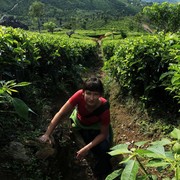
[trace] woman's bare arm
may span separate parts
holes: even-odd
[[[95,137],[93,141],[92,141],[88,144],[82,148],[77,152],[77,158],[80,159],[84,157],[88,151],[100,143],[107,138],[109,131],[109,126],[102,125],[101,129],[100,134]]]
[[[56,127],[61,119],[63,119],[69,112],[73,110],[74,107],[71,105],[69,101],[67,101],[55,115],[51,121],[44,135],[40,137],[40,140],[44,142],[50,141],[50,138],[49,138],[53,131]]]

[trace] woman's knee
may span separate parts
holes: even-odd
[[[100,155],[108,152],[110,147],[109,142],[106,140],[105,140],[93,148],[94,153],[99,154]]]

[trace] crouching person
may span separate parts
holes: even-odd
[[[65,117],[69,112],[74,111],[69,118],[73,121],[72,126],[77,129],[80,134],[85,142],[85,146],[80,149],[76,154],[76,158],[80,160],[86,156],[89,151],[92,152],[96,160],[93,170],[94,174],[97,179],[105,179],[106,176],[111,173],[112,169],[110,161],[111,156],[107,153],[109,150],[111,142],[110,123],[110,115],[109,104],[107,100],[102,97],[104,90],[101,80],[95,77],[90,77],[92,78],[87,79],[84,83],[83,89],[78,90],[76,93],[71,96],[68,100],[60,109],[55,115],[51,121],[44,135],[41,136],[40,139],[43,142],[50,142],[50,137],[53,132],[55,128],[59,123],[61,119]]]

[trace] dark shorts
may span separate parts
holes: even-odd
[[[112,167],[110,161],[111,156],[108,153],[110,149],[110,143],[108,139],[106,139],[99,144],[91,149],[92,152],[96,160],[96,164],[95,164],[93,169],[95,176],[105,176],[111,173],[112,169]],[[88,130],[80,129],[79,132],[86,144],[90,143],[100,132],[100,130]]]

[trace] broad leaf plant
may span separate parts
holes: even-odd
[[[170,138],[163,138],[159,141],[149,142],[150,141],[145,141],[137,142],[133,144],[120,144],[113,147],[112,147],[110,152],[108,153],[112,156],[122,155],[123,153],[124,159],[119,163],[124,165],[124,168],[115,171],[106,177],[106,180],[112,180],[116,179],[125,180],[137,180],[135,179],[144,180],[154,180],[158,179],[157,175],[152,174],[149,170],[153,168],[157,170],[158,172],[162,174],[162,170],[165,170],[169,174],[173,174],[172,180],[179,180],[180,178],[180,130],[176,128],[170,133]],[[167,180],[171,178],[170,177],[163,178]]]
[[[9,104],[13,105],[14,108],[16,113],[21,117],[27,120],[28,118],[28,113],[29,111],[33,112],[21,99],[12,96],[13,93],[17,93],[19,91],[15,88],[26,86],[30,84],[29,82],[24,82],[16,83],[15,80],[11,80],[9,81],[0,81],[0,104]]]

